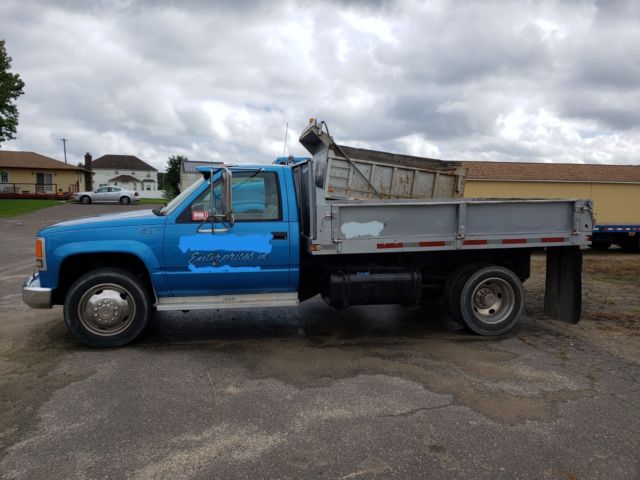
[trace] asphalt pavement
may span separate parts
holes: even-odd
[[[415,310],[393,306],[356,308],[338,313],[316,298],[295,308],[156,313],[147,331],[137,342],[121,349],[97,350],[82,346],[65,330],[61,307],[32,311],[21,302],[20,285],[33,269],[33,237],[39,228],[63,219],[148,206],[64,205],[0,221],[0,476],[7,479],[102,478],[160,479],[309,478],[366,479],[371,478],[548,479],[636,479],[640,477],[640,366],[554,326],[553,322],[526,316],[511,334],[497,338],[484,338],[468,334],[447,320],[437,307]]]

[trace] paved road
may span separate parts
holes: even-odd
[[[0,281],[0,470],[2,478],[37,479],[66,478],[226,478],[480,478],[637,479],[640,475],[640,366],[617,357],[546,322],[527,317],[512,335],[494,340],[468,335],[447,322],[437,311],[411,311],[397,307],[354,308],[347,313],[337,313],[315,299],[295,309],[158,314],[142,338],[126,349],[94,350],[83,347],[66,333],[60,308],[32,312],[20,302],[20,283],[32,268],[33,233],[43,225],[84,214],[144,207],[62,205],[21,217],[1,220]]]

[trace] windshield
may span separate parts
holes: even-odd
[[[183,202],[183,200],[187,197],[194,191],[202,185],[205,181],[203,177],[202,177],[186,189],[177,196],[172,200],[164,207],[160,210],[160,214],[165,215],[170,213]]]

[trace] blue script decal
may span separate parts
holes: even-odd
[[[274,237],[270,234],[261,234],[239,235],[233,234],[208,236],[200,234],[201,235],[184,236],[179,239],[179,249],[184,253],[191,252],[188,261],[188,267],[191,272],[214,273],[243,272],[257,272],[261,270],[260,266],[251,265],[259,262],[263,262],[267,260],[272,250],[270,240]],[[238,263],[249,263],[250,265],[243,266],[230,266],[229,262]]]

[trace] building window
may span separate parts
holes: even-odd
[[[104,187],[108,186],[106,185],[108,184],[99,184],[99,188]]]
[[[120,172],[116,169],[115,171],[115,175],[118,175],[119,173]]]
[[[0,171],[0,183],[8,183],[8,172],[4,171]]]
[[[146,177],[149,178],[151,177],[151,172],[147,172]]]
[[[136,175],[136,172],[135,171],[131,171],[131,175]]]
[[[147,185],[147,191],[150,191],[151,190],[151,186],[149,185]]]

